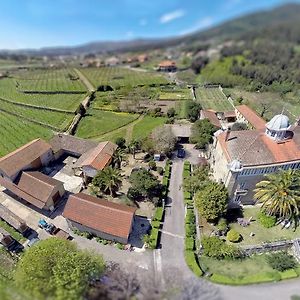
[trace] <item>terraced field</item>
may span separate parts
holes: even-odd
[[[1,140],[0,147],[0,157],[12,151],[35,138],[42,138],[47,140],[51,138],[53,134],[52,130],[25,120],[7,113],[0,111],[0,136]]]
[[[85,94],[37,94],[23,93],[17,90],[15,80],[11,78],[5,78],[0,80],[0,98],[12,101],[13,102],[22,103],[26,105],[30,105],[49,108],[63,110],[73,112],[76,110],[79,104],[85,96]]]
[[[77,136],[84,138],[98,138],[102,135],[109,132],[126,125],[138,118],[139,116],[138,114],[134,114],[124,113],[105,111],[90,109],[88,112],[87,116],[84,117],[80,123],[76,133]]]
[[[115,67],[103,67],[101,68],[83,68],[80,70],[95,87],[104,86],[111,86],[113,89],[125,86],[154,85],[160,85],[169,83],[166,78],[161,75],[151,72],[139,72],[128,69]]]
[[[210,109],[214,110],[218,112],[223,112],[233,110],[233,107],[227,99],[221,92],[218,88],[198,88],[197,87],[196,92],[197,101],[199,101],[203,109]]]
[[[71,69],[64,69],[46,70],[37,69],[39,70],[25,71],[20,72],[15,76],[16,82],[16,86],[19,91],[34,93],[46,92],[67,93],[86,93],[86,88],[79,78],[75,71]]]

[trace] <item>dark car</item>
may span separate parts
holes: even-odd
[[[177,157],[180,158],[184,158],[185,156],[185,150],[181,148],[182,149],[178,149],[177,153]]]

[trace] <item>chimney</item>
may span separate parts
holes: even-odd
[[[225,142],[227,142],[229,138],[230,134],[230,129],[227,129],[225,132]]]

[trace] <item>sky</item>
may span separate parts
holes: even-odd
[[[0,49],[11,49],[36,48],[54,46],[73,46],[93,41],[110,40],[130,40],[138,38],[151,38],[168,37],[187,34],[197,30],[208,28],[232,18],[241,15],[257,10],[266,9],[285,3],[285,0],[0,0]]]

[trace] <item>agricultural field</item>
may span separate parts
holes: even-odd
[[[156,127],[161,126],[165,123],[166,119],[167,118],[161,117],[157,117],[145,116],[140,122],[133,127],[132,139],[137,140],[142,139],[148,136]]]
[[[0,111],[0,135],[1,139],[0,148],[0,156],[3,156],[35,138],[40,138],[48,140],[53,136],[53,131],[39,125],[27,121],[15,116]]]
[[[5,78],[0,80],[0,98],[12,101],[12,102],[21,103],[27,105],[50,108],[55,109],[73,112],[77,109],[80,103],[86,95],[84,94],[35,94],[25,93],[19,92],[16,88],[16,84],[14,79],[10,78]]]
[[[159,93],[159,100],[175,100],[173,101],[182,100],[187,100],[192,99],[191,91],[187,88],[177,88],[172,90],[170,89],[161,89]]]
[[[135,120],[140,116],[137,114],[132,114],[126,113],[105,111],[90,109],[85,117],[81,121],[79,125],[77,130],[76,135],[83,138],[97,138],[97,137],[101,138],[101,135],[110,132],[128,124]]]
[[[85,68],[79,69],[95,87],[104,86],[111,86],[114,90],[123,86],[129,86],[152,85],[161,85],[169,83],[165,77],[159,74],[151,72],[144,72],[134,71],[126,68],[112,67],[104,67],[100,68]]]
[[[40,93],[44,92],[45,93],[49,92],[52,93],[86,93],[86,88],[79,78],[77,74],[74,70],[70,69],[58,69],[52,70],[40,69],[36,69],[38,70],[22,71],[17,73],[14,77],[16,81],[16,86],[17,90],[24,92],[35,93],[35,92]]]
[[[235,101],[241,97],[243,98],[243,104],[247,104],[252,108],[260,115],[264,109],[265,113],[264,112],[263,116],[266,120],[270,120],[274,115],[279,114],[283,111],[290,119],[291,121],[295,121],[300,115],[300,91],[296,92],[292,92],[287,94],[283,96],[278,93],[268,92],[249,92],[239,89],[227,89],[227,91]]]
[[[69,125],[74,117],[74,113],[57,112],[29,107],[14,104],[10,102],[4,101],[0,99],[0,110],[5,112],[14,114],[29,121],[35,121],[53,127],[54,130],[61,131],[65,130]]]
[[[217,112],[221,112],[233,110],[233,107],[227,99],[218,88],[203,88],[201,87],[196,89],[196,94],[197,100],[201,105],[203,109],[211,109],[217,111]]]

